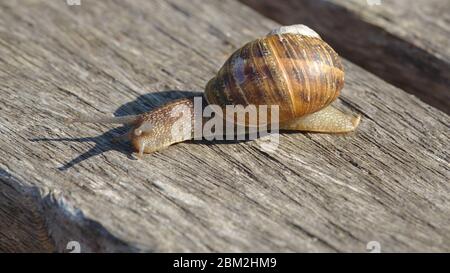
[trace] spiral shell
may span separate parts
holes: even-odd
[[[219,71],[216,77],[210,80],[205,89],[205,96],[208,103],[222,106],[229,105],[278,105],[280,122],[315,112],[327,106],[337,98],[344,84],[344,70],[338,54],[326,43],[322,40],[318,34],[304,25],[294,25],[296,26],[281,27],[271,32],[266,36],[248,43],[232,54]]]

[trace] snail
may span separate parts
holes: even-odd
[[[344,70],[339,56],[315,31],[304,25],[281,26],[270,32],[264,37],[251,41],[233,53],[214,77],[206,85],[204,95],[207,105],[215,105],[222,108],[228,105],[277,105],[279,110],[278,115],[278,125],[281,130],[327,133],[342,133],[354,131],[360,121],[360,115],[356,115],[344,113],[330,105],[338,96],[344,84]],[[131,130],[120,138],[130,140],[139,157],[146,153],[158,151],[175,143],[193,139],[193,130],[174,130],[174,128],[194,128],[194,98],[184,98],[169,102],[162,106],[143,114],[120,117],[103,117],[93,118],[80,116],[66,121],[71,122],[110,123],[128,124],[132,126]],[[175,109],[181,109],[180,115],[174,115]]]

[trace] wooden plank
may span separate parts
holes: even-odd
[[[303,23],[311,26],[315,29],[335,48],[346,58],[393,84],[418,97],[425,102],[449,114],[450,110],[450,52],[450,1],[444,0],[420,0],[412,2],[407,0],[379,0],[380,5],[369,5],[377,0],[285,0],[279,1],[261,0],[241,0],[270,18],[274,19],[283,24]]]
[[[350,135],[281,134],[279,148],[273,153],[261,149],[263,140],[235,143],[198,141],[176,145],[138,161],[130,159],[130,146],[111,142],[111,137],[123,129],[94,124],[67,126],[58,119],[81,113],[93,115],[111,113],[122,115],[146,111],[166,101],[200,92],[231,52],[248,41],[264,34],[278,25],[235,1],[94,1],[82,0],[81,6],[69,6],[60,1],[40,1],[24,0],[19,3],[6,1],[0,3],[0,169],[0,199],[4,199],[8,188],[15,188],[15,203],[31,198],[22,211],[4,210],[0,216],[1,226],[11,212],[46,224],[48,239],[41,236],[42,250],[65,251],[68,241],[79,241],[82,251],[351,251],[365,252],[368,241],[378,241],[383,251],[450,251],[450,245],[449,124],[448,116],[345,60],[346,86],[337,104],[362,113],[363,119],[358,131]],[[40,232],[27,232],[19,241],[34,242]],[[8,248],[9,236],[0,236],[0,249]]]
[[[36,188],[21,187],[19,181],[14,181],[13,177],[3,170],[0,170],[0,178],[2,182],[7,179],[9,183],[4,183],[0,184],[0,238],[0,252],[52,252],[55,248],[51,239],[48,235],[48,231],[45,225],[45,217],[43,217],[39,199],[36,198]]]

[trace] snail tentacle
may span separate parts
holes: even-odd
[[[102,116],[94,117],[86,115],[81,115],[81,114],[77,116],[72,118],[66,118],[65,117],[64,122],[68,124],[77,123],[100,123],[104,124],[108,123],[115,124],[133,124],[139,119],[140,115],[131,115],[115,117],[107,116]]]

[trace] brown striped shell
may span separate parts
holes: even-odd
[[[313,31],[307,27],[302,25],[283,27],[273,31],[266,36],[248,43],[232,54],[219,71],[216,77],[210,80],[205,89],[205,96],[208,103],[222,106],[229,105],[279,105],[279,116],[280,122],[315,112],[327,106],[337,98],[344,84],[344,70],[338,54]]]

